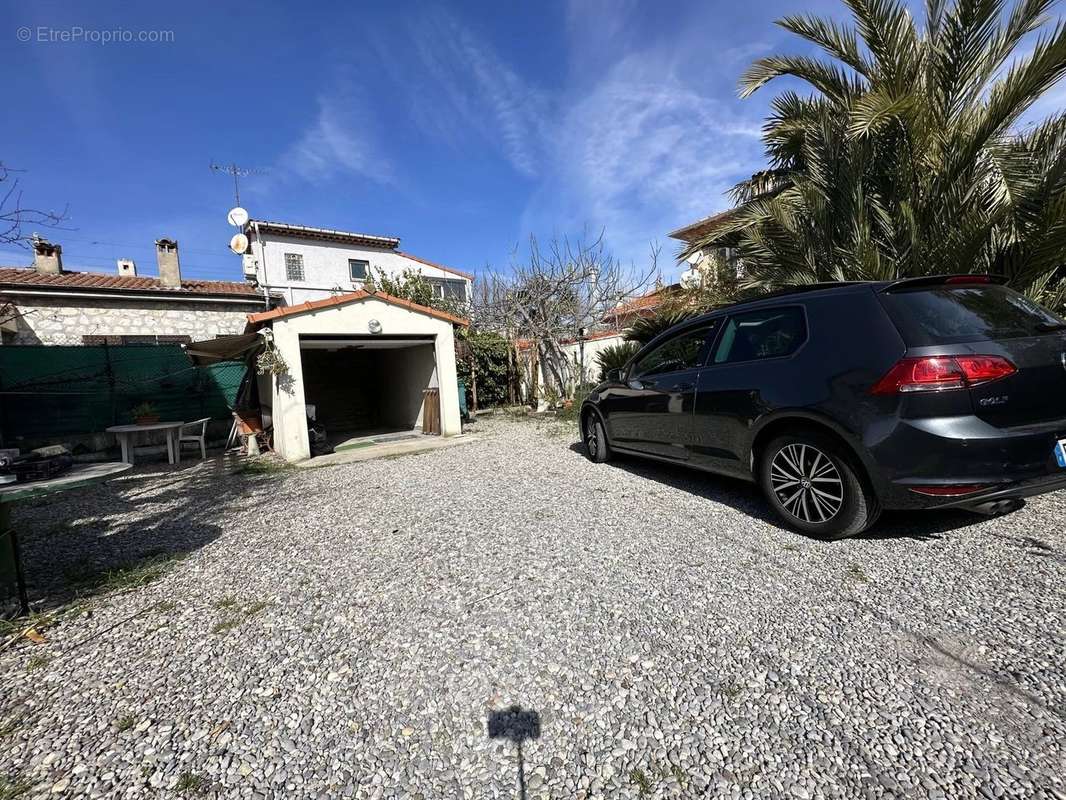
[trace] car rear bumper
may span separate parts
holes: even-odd
[[[1004,500],[1017,500],[1048,493],[1066,488],[1066,469],[1062,474],[1041,477],[999,486],[959,498],[944,498],[950,501],[936,506],[942,508],[965,508],[985,512],[989,510],[987,507]]]
[[[1018,428],[997,428],[976,417],[952,417],[920,420],[899,420],[868,448],[874,466],[871,471],[875,489],[883,506],[889,509],[970,507],[999,500],[1018,499],[1066,488],[1066,470],[1058,466],[1054,453],[1055,442],[1066,437],[1066,419]],[[982,486],[979,490],[964,495],[930,496],[915,492],[916,488],[963,486]]]

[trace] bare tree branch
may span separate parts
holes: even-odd
[[[22,204],[22,191],[19,185],[19,180],[13,169],[0,162],[0,190],[3,194],[0,198],[0,244],[13,244],[20,247],[27,248],[31,234],[24,232],[24,227],[36,226],[58,229],[67,218],[68,207],[64,207],[63,212],[47,211],[26,207]]]
[[[530,237],[527,254],[520,258],[517,253],[511,266],[506,272],[487,270],[473,310],[475,324],[484,329],[497,330],[513,343],[524,340],[532,347],[549,391],[559,397],[569,397],[579,380],[577,365],[565,354],[565,345],[604,326],[604,317],[621,302],[643,292],[656,274],[658,251],[653,248],[651,268],[645,271],[624,267],[606,249],[604,235],[601,230],[595,237],[553,239],[543,247],[534,235]]]

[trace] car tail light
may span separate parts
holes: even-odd
[[[909,487],[911,491],[922,495],[944,497],[963,496],[976,493],[990,487],[990,484],[962,484],[960,485],[943,485],[913,486]]]
[[[870,394],[879,395],[918,392],[939,391],[972,387],[1014,374],[1018,370],[1010,361],[1000,356],[984,355],[961,355],[957,356],[934,356],[900,359],[870,390]]]

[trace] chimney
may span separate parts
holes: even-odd
[[[125,259],[119,259],[117,262],[117,272],[119,276],[128,277],[137,277],[137,272],[135,263],[133,260]]]
[[[34,253],[34,269],[41,274],[58,274],[62,272],[62,264],[61,255],[62,249],[60,245],[51,243],[34,234],[32,242]]]
[[[173,240],[162,238],[156,241],[156,250],[160,284],[169,288],[181,288],[181,278],[178,251],[178,243]]]

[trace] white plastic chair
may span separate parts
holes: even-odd
[[[206,427],[211,418],[203,418],[183,425],[180,430],[179,435],[179,454],[182,444],[187,442],[199,444],[202,460],[206,460]],[[198,427],[200,433],[194,433]]]

